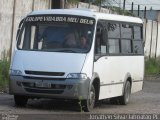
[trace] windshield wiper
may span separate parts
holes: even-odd
[[[76,51],[67,49],[65,49],[56,51],[57,52],[67,52],[76,53]]]

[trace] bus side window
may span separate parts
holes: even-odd
[[[109,54],[119,54],[120,52],[121,47],[120,44],[120,24],[118,23],[108,23],[108,45],[109,49],[108,47],[109,51],[108,50]]]
[[[137,26],[139,25],[133,27],[134,31],[133,44],[133,53],[136,54],[143,54],[143,42],[142,38],[143,40],[142,30],[142,26]]]

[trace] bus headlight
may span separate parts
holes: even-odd
[[[67,76],[67,78],[74,79],[87,79],[87,75],[83,73],[69,73]]]
[[[21,76],[22,75],[22,71],[18,70],[15,70],[11,69],[10,71],[10,75],[17,76]]]

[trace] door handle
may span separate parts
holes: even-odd
[[[108,57],[105,57],[105,59],[108,59]]]

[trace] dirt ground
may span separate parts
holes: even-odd
[[[29,100],[28,105],[24,108],[19,108],[14,105],[13,95],[4,94],[0,94],[0,119],[6,117],[16,117],[16,114],[19,119],[28,119],[32,120],[49,119],[78,119],[99,119],[98,116],[91,116],[95,114],[97,115],[109,115],[111,114],[112,119],[121,119],[118,117],[124,117],[122,116],[116,116],[125,114],[127,115],[138,114],[142,114],[149,115],[147,114],[156,115],[155,120],[156,118],[160,119],[160,116],[157,114],[160,114],[160,80],[159,78],[155,80],[145,80],[144,83],[144,87],[142,91],[136,93],[131,95],[131,99],[128,105],[122,106],[124,105],[114,105],[110,104],[107,100],[103,101],[102,101],[98,104],[97,105],[93,111],[89,113],[80,112],[80,108],[78,104],[76,102],[70,101],[59,101],[47,99]],[[107,117],[105,116],[105,118],[108,119]]]

